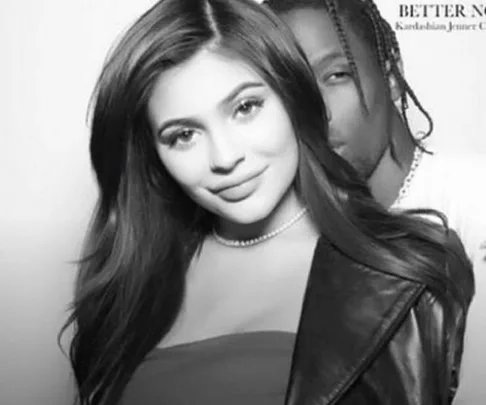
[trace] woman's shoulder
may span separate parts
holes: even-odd
[[[421,381],[428,385],[423,387],[423,396],[418,403],[428,403],[439,395],[451,395],[449,390],[456,386],[450,366],[458,370],[462,349],[463,328],[466,309],[453,304],[451,322],[444,322],[445,313],[449,309],[425,283],[402,277],[398,274],[377,271],[348,257],[330,243],[321,239],[315,254],[318,261],[311,270],[306,300],[303,312],[299,341],[306,343],[299,348],[300,355],[297,366],[302,370],[308,369],[307,362],[312,361],[313,369],[333,370],[332,375],[327,375],[330,387],[345,386],[359,379],[353,391],[358,394],[367,390],[363,385],[370,383],[377,386],[390,375],[397,375],[397,363],[409,368],[405,374],[415,378],[401,378],[395,382],[414,394],[413,381]],[[461,259],[461,244],[456,234],[449,232],[443,253],[437,253],[436,263],[451,274],[452,283],[463,277],[467,280],[470,267]],[[439,386],[430,386],[431,377],[444,370]],[[449,349],[455,352],[453,365],[443,363]],[[449,347],[443,336],[454,336],[454,347]],[[336,400],[342,393],[336,392],[322,392],[322,396],[337,395]],[[432,361],[416,362],[417,357],[432,359]]]
[[[323,236],[319,240],[309,277],[296,344],[295,370],[307,381],[315,381],[315,392],[318,397],[337,401],[346,391],[335,387],[350,387],[361,375],[366,374],[370,364],[375,362],[398,333],[400,327],[410,316],[426,290],[424,284],[390,273],[378,271],[361,263],[346,255]],[[393,372],[388,365],[379,367],[382,372]],[[312,374],[318,370],[319,378]]]
[[[472,265],[465,252],[463,244],[455,231],[450,228],[447,233],[445,246],[446,250],[445,271],[451,282],[458,290],[463,299],[465,305],[468,307],[473,297],[475,290],[474,273],[473,275]]]
[[[311,270],[309,282],[320,286],[322,294],[333,295],[333,311],[346,311],[339,316],[354,318],[364,311],[368,314],[375,314],[375,319],[380,318],[378,313],[382,310],[386,312],[390,307],[401,308],[401,316],[404,317],[407,310],[411,311],[420,301],[429,302],[431,299],[439,304],[446,305],[442,300],[437,300],[437,292],[431,289],[424,280],[410,278],[395,269],[389,271],[376,269],[366,265],[346,255],[326,239],[321,237],[316,250],[314,264]],[[437,268],[438,272],[445,275],[449,288],[455,289],[451,303],[458,304],[462,307],[461,312],[467,310],[474,294],[474,278],[471,264],[466,255],[460,239],[454,230],[443,228],[445,235],[443,249],[430,249],[431,261]],[[393,317],[394,311],[389,311],[386,315]],[[387,321],[386,316],[382,321]],[[449,296],[449,290],[445,296]]]

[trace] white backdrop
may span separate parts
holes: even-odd
[[[69,301],[75,269],[71,261],[76,259],[94,201],[96,192],[89,165],[86,114],[89,97],[106,52],[116,35],[141,12],[152,4],[154,0],[1,0],[0,5],[0,48],[2,55],[0,68],[0,405],[57,405],[70,403],[69,368],[56,343],[56,335],[65,317],[65,310]],[[434,142],[439,149],[467,153],[486,153],[486,99],[485,58],[486,31],[465,33],[399,32],[407,77],[421,99],[435,119]],[[392,21],[397,19],[398,0],[379,0],[378,4]]]

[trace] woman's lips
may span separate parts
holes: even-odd
[[[265,170],[260,171],[245,178],[246,179],[235,181],[230,184],[215,190],[215,193],[224,200],[234,202],[243,200],[250,196],[257,188],[260,182],[261,176]]]

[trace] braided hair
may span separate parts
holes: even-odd
[[[400,50],[396,34],[390,25],[382,16],[373,0],[266,0],[265,4],[278,14],[283,14],[297,9],[308,8],[323,9],[328,13],[338,37],[349,65],[351,75],[357,89],[361,104],[366,114],[368,112],[355,59],[350,48],[348,36],[346,32],[344,21],[350,24],[352,28],[368,45],[375,55],[383,79],[386,84],[391,74],[395,77],[401,90],[399,110],[408,133],[415,145],[425,151],[421,141],[430,136],[433,129],[433,121],[429,113],[423,106],[402,73],[399,66]],[[407,112],[410,99],[425,117],[428,123],[428,130],[422,133],[420,140],[413,136]],[[386,90],[391,99],[389,87],[385,86]]]

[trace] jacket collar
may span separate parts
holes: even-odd
[[[309,276],[293,355],[291,372],[287,390],[286,405],[308,404],[306,403],[333,404],[338,400],[371,362],[379,349],[385,344],[398,325],[407,315],[410,309],[424,289],[423,285],[392,275],[370,269],[353,261],[334,248],[325,238],[321,237],[317,244]]]

